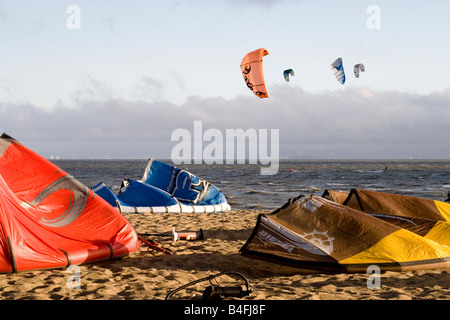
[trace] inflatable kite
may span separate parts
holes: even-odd
[[[240,66],[246,84],[249,89],[256,95],[260,98],[268,98],[268,94],[266,89],[263,72],[263,67],[262,63],[264,55],[268,55],[268,51],[264,48],[260,48],[247,54],[243,59]]]
[[[116,210],[81,183],[55,165],[4,133],[0,138],[0,270],[3,273],[30,270],[67,267],[73,265],[111,259],[121,257],[139,250],[140,242],[135,231],[129,222]]]
[[[290,74],[292,76],[294,76],[294,71],[292,69],[288,69],[284,71],[283,74],[284,78],[286,82],[289,82],[289,78]]]
[[[342,84],[344,84],[346,79],[345,80],[345,75],[344,71],[342,58],[338,58],[331,64],[331,68],[338,82],[339,82]]]
[[[259,216],[254,231],[240,251],[242,255],[271,262],[281,271],[284,265],[302,270],[329,272],[366,272],[370,266],[376,266],[382,271],[397,271],[438,268],[450,268],[450,204],[438,201],[394,194],[362,190],[352,190],[348,193],[327,191],[323,196],[299,196],[271,214]]]
[[[187,171],[153,159],[150,159],[144,172],[143,178],[139,181],[130,179],[124,179],[119,195],[115,195],[105,184],[101,182],[92,188],[95,192],[113,206],[123,213],[142,213],[146,212],[157,213],[172,213],[195,212],[203,213],[224,212],[230,211],[230,207],[224,195],[219,189],[209,182]]]
[[[360,70],[362,72],[365,72],[365,68],[363,64],[356,64],[354,67],[354,74],[356,78],[360,78],[359,77]]]

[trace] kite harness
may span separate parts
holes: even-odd
[[[193,281],[182,286],[169,292],[164,300],[169,300],[171,296],[175,293],[195,284],[208,280],[211,285],[205,288],[202,296],[203,300],[218,300],[226,298],[233,297],[242,298],[249,295],[253,290],[249,286],[247,279],[242,274],[232,271],[227,272],[223,272]],[[218,284],[213,284],[211,281],[223,275],[229,275],[231,274],[236,275],[243,279],[246,289],[243,289],[242,286],[222,286]]]

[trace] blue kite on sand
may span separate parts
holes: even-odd
[[[146,167],[143,177],[140,181],[129,179],[125,179],[122,184],[119,194],[114,194],[102,181],[93,187],[93,191],[122,213],[142,213],[146,212],[157,213],[169,213],[202,212],[210,213],[227,212],[231,210],[223,193],[215,186],[209,182],[187,171],[157,160],[150,159]]]

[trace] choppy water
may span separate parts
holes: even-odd
[[[209,181],[223,191],[233,209],[265,209],[272,210],[278,208],[292,198],[302,194],[314,194],[321,195],[325,189],[348,191],[352,188],[364,189],[389,192],[421,197],[437,200],[445,200],[447,193],[450,189],[450,160],[281,160],[278,174],[264,176],[260,174],[260,165],[249,164],[213,165],[184,165],[178,166]],[[142,178],[147,160],[53,160],[54,163],[90,188],[99,182],[103,182],[114,191],[118,191],[122,181],[125,177],[138,180]],[[170,160],[161,160],[170,164]]]

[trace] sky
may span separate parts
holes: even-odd
[[[194,121],[202,121],[204,131],[210,128],[224,132],[228,129],[279,130],[279,154],[281,158],[352,159],[450,159],[450,42],[448,38],[450,1],[404,1],[214,0],[155,1],[151,0],[42,1],[0,1],[0,129],[43,156],[69,159],[168,158],[177,142],[171,139],[172,132],[181,128],[194,132]],[[269,53],[263,60],[264,76],[269,98],[259,99],[246,87],[239,65],[246,53],[264,47]],[[343,86],[335,80],[330,64],[339,57],[343,59],[346,81]],[[362,62],[367,70],[356,79],[353,74],[353,65]],[[282,71],[290,67],[296,72],[289,82],[284,81]]]

